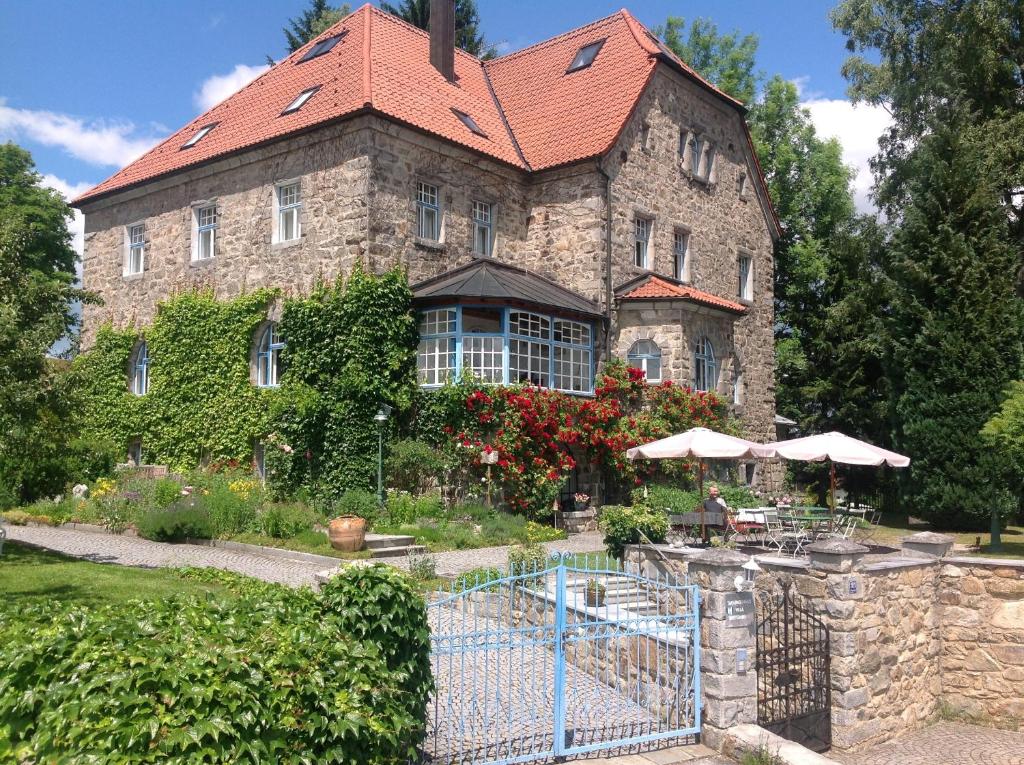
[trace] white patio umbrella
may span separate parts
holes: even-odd
[[[883,464],[901,468],[909,466],[910,458],[845,435],[837,431],[766,444],[763,448],[771,450],[772,454],[791,460],[818,462],[830,460],[830,475],[831,511],[835,511],[835,463],[879,466]]]
[[[701,500],[700,507],[702,534],[706,539],[703,499],[703,485],[704,459],[736,459],[774,456],[774,452],[762,445],[737,437],[721,433],[702,427],[697,427],[681,433],[626,450],[626,454],[629,459],[679,459],[698,458],[698,488]]]

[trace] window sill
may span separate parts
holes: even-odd
[[[129,282],[138,281],[143,279],[145,275],[144,271],[140,272],[134,273],[123,273],[122,277],[125,282]]]
[[[270,252],[276,252],[298,246],[304,242],[304,235],[298,238],[290,240],[270,243]]]
[[[418,248],[436,252],[445,252],[447,249],[447,244],[441,241],[426,239],[419,237],[414,237],[414,245]]]
[[[738,297],[737,300],[740,304],[751,308],[754,304],[754,299]]]
[[[209,267],[214,265],[216,261],[216,256],[203,259],[191,259],[189,265],[190,268],[196,268]]]

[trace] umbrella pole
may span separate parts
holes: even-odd
[[[699,458],[697,475],[700,504],[701,529],[702,539],[707,544],[708,538],[706,529],[704,504],[703,483],[703,472],[704,470],[703,461]]]
[[[830,515],[834,516],[836,508],[836,486],[835,463],[834,461],[830,460],[830,490],[831,496],[830,511]]]

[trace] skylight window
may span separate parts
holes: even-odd
[[[290,103],[282,113],[283,115],[295,112],[302,108],[305,104],[320,89],[319,85],[303,91]]]
[[[453,108],[452,111],[470,131],[482,137],[487,138],[487,134],[483,131],[472,117],[465,113]]]
[[[318,57],[327,53],[344,37],[345,33],[344,31],[336,35],[323,39],[317,43],[302,56],[297,63],[302,63]]]
[[[603,39],[596,42],[592,43],[580,48],[567,71],[568,73],[589,67],[594,61],[605,41]]]
[[[189,148],[195,145],[217,126],[218,123],[215,122],[202,127],[181,146],[181,149]]]

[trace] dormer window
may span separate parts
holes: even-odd
[[[202,127],[180,147],[182,149],[189,148],[195,145],[214,129],[218,123],[211,123]]]
[[[485,138],[487,138],[487,134],[483,131],[472,117],[466,113],[453,108],[452,111],[469,130],[475,134]]]
[[[303,55],[297,63],[302,63],[311,60],[327,53],[334,48],[341,39],[345,36],[345,31],[338,34],[324,39],[318,42]]]
[[[303,107],[307,101],[315,95],[320,88],[319,85],[303,91],[283,110],[281,114],[284,115],[292,113],[297,111]]]
[[[605,41],[603,39],[596,42],[592,43],[580,48],[569,67],[566,73],[570,73],[591,66]]]

